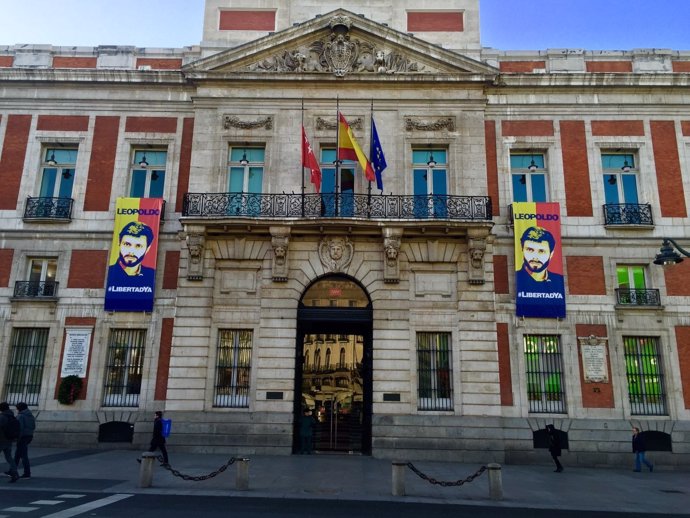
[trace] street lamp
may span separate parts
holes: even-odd
[[[676,264],[684,261],[679,252],[686,257],[690,257],[690,253],[681,247],[671,238],[663,238],[663,242],[659,253],[655,256],[654,264],[665,266]]]

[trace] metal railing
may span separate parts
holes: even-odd
[[[23,220],[47,220],[70,221],[72,215],[73,199],[61,197],[28,197],[23,216]]]
[[[59,283],[52,281],[16,281],[15,284],[13,297],[17,298],[56,298]]]
[[[640,225],[653,226],[653,221],[651,208],[651,204],[605,204],[603,207],[605,225]]]
[[[324,194],[258,194],[236,193],[187,193],[184,198],[183,216],[190,217],[218,218],[237,217],[266,218],[336,218],[454,220],[492,220],[491,197],[483,196],[414,195]]]
[[[617,304],[621,305],[642,306],[660,306],[660,294],[658,289],[628,289],[620,288],[615,290],[617,298]]]
[[[632,415],[668,415],[666,401],[664,373],[658,337],[623,336],[623,340],[628,392]]]

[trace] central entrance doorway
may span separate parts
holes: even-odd
[[[305,410],[309,411],[314,419],[312,447],[318,453],[370,454],[371,450],[371,375],[372,369],[371,338],[372,318],[371,303],[364,289],[352,279],[339,275],[332,275],[318,280],[307,288],[298,308],[298,330],[296,344],[296,380],[294,452],[300,451],[300,422],[304,417]]]

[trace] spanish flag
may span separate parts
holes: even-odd
[[[364,172],[368,181],[375,181],[375,172],[370,162],[355,139],[350,127],[343,115],[339,112],[338,158],[342,160],[348,160],[357,161]]]

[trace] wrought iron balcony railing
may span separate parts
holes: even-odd
[[[634,289],[620,288],[616,290],[617,304],[621,305],[636,306],[660,306],[660,295],[658,289]]]
[[[14,289],[14,298],[48,298],[53,299],[57,297],[57,292],[59,283],[52,281],[16,281]]]
[[[38,220],[71,221],[73,202],[73,198],[47,197],[28,197],[23,218],[25,220]]]
[[[603,206],[605,225],[637,225],[654,226],[650,204],[607,204]]]
[[[258,218],[352,218],[375,219],[471,220],[492,220],[491,199],[485,196],[411,195],[323,194],[257,194],[235,193],[187,193],[184,199],[183,216],[211,218],[243,217]]]

